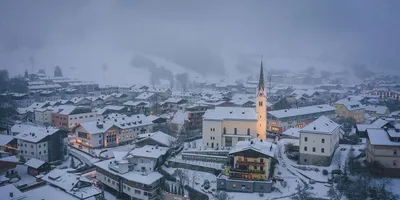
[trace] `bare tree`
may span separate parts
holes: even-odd
[[[230,200],[233,198],[231,197],[224,191],[220,191],[218,192],[216,198],[217,196],[217,200]]]
[[[191,185],[192,183],[192,188],[194,188],[194,186],[197,179],[198,181],[199,173],[198,175],[197,171],[192,171],[190,178],[191,176],[191,183],[192,181]]]
[[[297,193],[295,195],[290,198],[293,200],[305,200],[312,199],[312,197],[313,193],[309,191],[309,188],[305,186],[301,186],[299,183],[296,188]]]
[[[174,176],[178,178],[179,184],[183,186],[188,184],[189,178],[187,174],[188,174],[188,170],[186,169],[178,169],[174,172]]]

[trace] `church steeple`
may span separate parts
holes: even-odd
[[[262,89],[264,92],[264,78],[263,67],[263,63],[261,60],[261,64],[260,75],[258,87],[259,91]]]

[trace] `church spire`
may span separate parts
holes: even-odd
[[[258,89],[261,90],[261,89],[264,90],[264,80],[263,67],[263,63],[261,59],[261,66],[260,75]]]

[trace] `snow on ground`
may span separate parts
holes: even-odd
[[[196,150],[200,149],[203,145],[202,139],[197,139],[199,140],[195,140],[191,142],[184,142],[184,149],[187,150]]]
[[[223,169],[223,164],[219,163],[210,162],[206,162],[193,160],[184,160],[182,159],[180,154],[179,154],[174,157],[170,158],[171,161],[175,161],[175,162],[191,164],[195,165],[208,167],[211,168],[219,169]]]
[[[24,165],[17,165],[17,168],[16,166],[15,171],[17,171],[19,176],[21,177],[21,180],[15,182],[16,179],[15,178],[11,180],[12,184],[13,182],[15,186],[26,184],[30,184],[36,182],[36,178],[28,174],[27,169],[28,167]]]
[[[131,150],[136,146],[133,144],[126,144],[128,145],[123,145],[111,148],[109,148],[95,149],[91,151],[95,153],[95,155],[105,157],[112,158],[114,157],[113,152],[114,151],[127,151]],[[101,153],[99,153],[103,151],[105,152]]]

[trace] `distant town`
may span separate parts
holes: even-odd
[[[361,199],[400,199],[400,79],[395,75],[375,74],[356,84],[341,83],[342,75],[312,70],[296,73],[268,74],[261,60],[257,77],[245,77],[233,82],[224,81],[210,82],[184,76],[184,81],[176,80],[177,84],[155,81],[151,84],[113,85],[101,84],[64,76],[60,67],[56,67],[54,73],[48,74],[43,70],[10,78],[6,70],[0,70],[0,191],[2,200],[83,199],[97,200],[126,199],[159,200],[192,200],[293,199],[297,200],[312,199]]]

